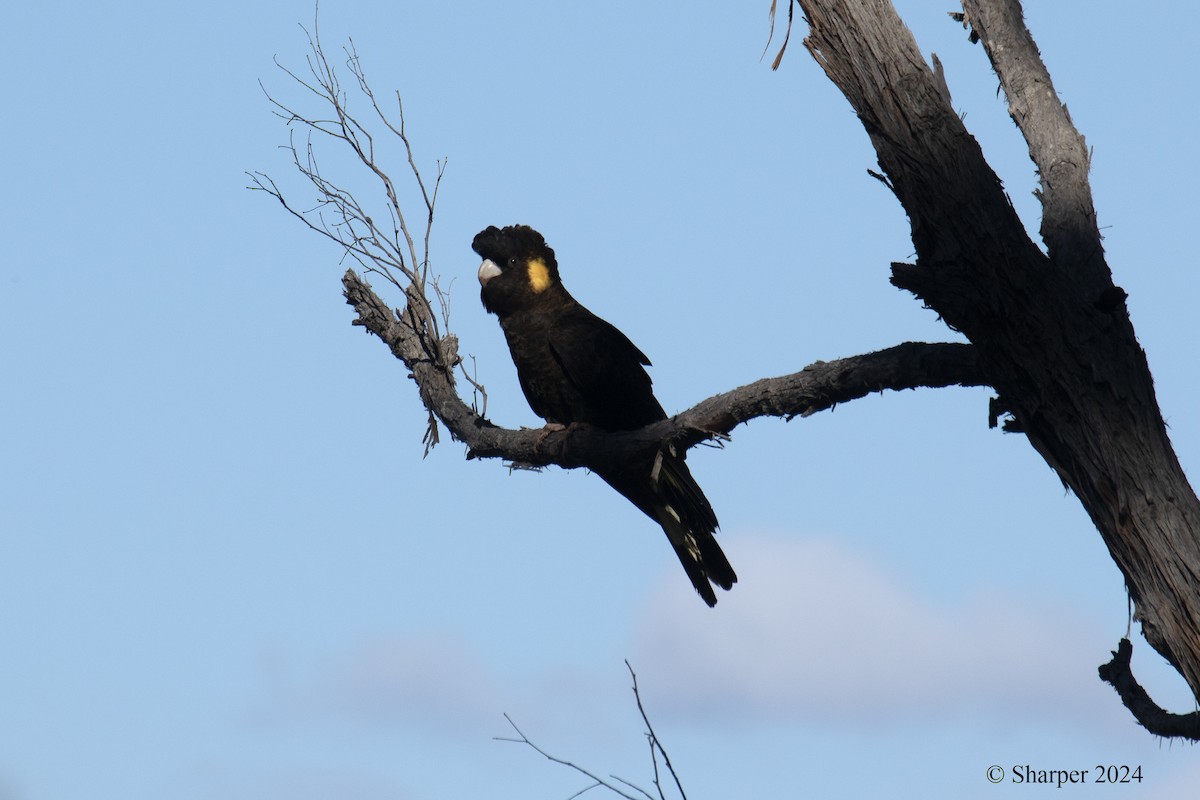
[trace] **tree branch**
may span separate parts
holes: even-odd
[[[660,754],[681,799],[688,800],[681,779],[673,767],[662,743],[655,733],[644,707],[637,682],[637,676],[627,659],[625,663],[631,678],[637,707],[646,729],[654,775],[654,784],[659,800],[666,800],[666,794],[661,779],[658,760]],[[640,800],[575,763],[550,754],[532,741],[518,727],[506,712],[504,718],[516,733],[518,738],[506,737],[493,737],[498,741],[525,744],[551,762],[568,767],[590,779],[592,784],[576,792],[571,798],[577,797],[595,788],[603,787],[628,800]],[[637,792],[647,800],[654,800],[653,796],[645,789],[627,780],[611,774],[612,780]]]
[[[497,427],[462,401],[457,392],[450,357],[457,349],[457,340],[431,351],[402,320],[408,313],[406,308],[398,317],[358,274],[349,269],[343,277],[346,300],[358,312],[355,322],[377,336],[408,367],[424,403],[450,431],[454,438],[467,444],[469,458],[501,458],[525,466],[595,467],[630,458],[632,454],[671,448],[682,451],[706,440],[725,438],[738,425],[761,416],[803,417],[876,392],[924,387],[984,385],[974,348],[956,343],[906,343],[877,352],[825,362],[820,360],[793,374],[758,381],[705,400],[675,416],[636,431],[613,433],[585,425],[573,425],[564,429],[514,430]]]
[[[632,687],[638,710],[646,727],[646,734],[650,747],[655,776],[654,782],[661,799],[666,800],[660,780],[656,752],[662,755],[663,761],[677,788],[682,800],[688,800],[679,778],[661,741],[657,736],[643,705],[637,681],[637,676],[627,658],[625,663],[631,677]]]
[[[1084,137],[1075,128],[1066,107],[1059,99],[1048,71],[1040,57],[1035,43],[1024,22],[1019,0],[964,0],[964,21],[982,43],[1009,102],[1009,114],[1026,140],[1031,158],[1037,166],[1041,189],[1038,194],[1043,206],[1041,234],[1053,262],[1074,269],[1086,269],[1092,272],[1091,280],[1111,280],[1103,255],[1089,181],[1090,157]]]
[[[1159,736],[1184,738],[1200,742],[1200,711],[1187,714],[1176,714],[1165,711],[1154,702],[1132,674],[1131,661],[1132,646],[1128,638],[1122,638],[1110,662],[1099,667],[1098,672],[1101,679],[1114,687],[1125,706],[1148,732]]]

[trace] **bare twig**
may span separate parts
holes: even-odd
[[[664,747],[654,731],[643,705],[638,686],[636,673],[626,658],[625,663],[632,681],[632,687],[639,712],[646,727],[648,741],[650,745],[652,759],[654,766],[655,778],[654,782],[659,791],[660,798],[665,799],[660,781],[657,760],[654,754],[656,750],[662,756],[663,762],[675,783],[682,800],[686,800],[686,795],[676,772]]]
[[[460,371],[464,378],[473,388],[473,393],[471,409],[484,419],[487,415],[487,393],[485,387],[478,380],[478,367],[474,355],[470,356],[472,367],[470,371],[466,369],[465,364],[460,364]]]
[[[651,724],[642,702],[635,672],[627,659],[625,663],[631,677],[636,703],[645,727],[654,775],[653,783],[657,791],[658,800],[667,800],[660,777],[659,756],[674,782],[681,800],[687,800],[681,781]],[[603,787],[628,800],[639,799],[575,763],[550,754],[530,740],[506,712],[504,716],[519,738],[507,737],[494,737],[495,740],[525,744],[550,761],[570,768],[591,779],[593,783],[571,796],[576,797],[594,788]],[[654,796],[645,789],[623,778],[609,774],[612,780],[640,794],[647,800],[655,800]]]
[[[365,273],[378,275],[403,291],[407,303],[399,314],[385,314],[408,333],[412,357],[434,364],[453,386],[452,370],[460,364],[456,339],[441,332],[449,329],[449,303],[430,271],[430,239],[438,192],[445,170],[445,160],[439,160],[432,188],[427,187],[405,126],[404,110],[397,92],[396,120],[391,119],[376,99],[353,41],[343,48],[346,68],[352,76],[357,98],[366,100],[374,117],[404,147],[411,181],[423,206],[424,227],[419,251],[395,181],[381,165],[375,138],[367,124],[352,111],[352,94],[343,87],[337,67],[328,59],[315,15],[311,31],[301,25],[308,42],[307,74],[301,74],[276,61],[277,67],[307,94],[318,99],[322,112],[314,115],[275,98],[263,85],[263,90],[275,113],[292,129],[286,149],[290,154],[294,168],[317,194],[316,204],[308,208],[297,206],[271,176],[263,172],[250,172],[251,189],[262,191],[278,200],[287,212],[342,249],[343,258],[353,259]],[[317,142],[323,138],[350,151],[356,163],[366,170],[382,195],[382,213],[372,214],[347,186],[324,175],[317,157]],[[430,404],[430,423],[423,440],[426,454],[439,440],[436,410]],[[472,378],[477,391],[483,388]]]
[[[576,797],[591,789],[599,787],[606,788],[627,800],[639,800],[639,798],[627,793],[609,782],[586,769],[572,762],[550,754],[534,743],[524,734],[507,713],[503,716],[520,738],[502,737],[493,737],[497,741],[513,742],[527,745],[536,752],[550,761],[570,768],[592,780],[594,783],[571,796],[572,798]],[[633,788],[646,795],[645,791],[635,786]],[[627,781],[615,779],[629,786]]]
[[[615,780],[627,786],[631,789],[640,793],[648,800],[654,800],[654,797],[648,791],[616,775],[610,776]]]
[[[407,152],[411,174],[426,208],[425,249],[419,257],[393,180],[377,162],[375,140],[367,127],[349,110],[349,97],[343,89],[336,68],[328,61],[315,20],[312,32],[304,28],[310,51],[307,62],[311,78],[306,79],[277,61],[277,66],[297,84],[318,97],[333,111],[333,119],[307,115],[276,99],[263,87],[264,94],[289,126],[297,125],[308,131],[302,159],[293,134],[287,147],[297,170],[318,190],[318,206],[305,212],[292,207],[272,178],[261,172],[252,173],[253,188],[267,191],[309,227],[344,247],[369,273],[381,274],[400,289],[404,287],[394,271],[412,283],[424,295],[429,260],[428,243],[436,196],[428,194],[404,127],[402,105],[398,127],[389,121],[370,90],[360,58],[352,43],[345,49],[346,64],[375,113],[400,140]],[[313,144],[313,134],[323,135],[348,147],[359,163],[375,177],[383,190],[391,232],[381,229],[350,191],[321,175]],[[444,163],[438,162],[437,185],[444,174]],[[333,213],[332,225],[323,217],[326,210]]]

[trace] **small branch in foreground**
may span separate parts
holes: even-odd
[[[577,797],[585,792],[598,787],[606,788],[627,800],[640,800],[640,799],[621,790],[621,789],[570,761],[552,755],[541,748],[529,739],[519,728],[506,712],[503,716],[520,738],[502,737],[492,737],[497,741],[501,741],[525,744],[550,761],[570,768],[592,780],[593,784],[576,793],[573,797]],[[636,790],[649,797],[645,791],[633,785]],[[626,781],[614,778],[628,785]]]
[[[1133,715],[1138,723],[1150,733],[1165,737],[1184,738],[1194,741],[1200,741],[1200,711],[1186,714],[1174,714],[1163,709],[1154,702],[1132,674],[1131,663],[1132,646],[1129,638],[1121,638],[1111,661],[1099,667],[1098,671],[1101,679],[1116,690],[1122,702]]]
[[[627,659],[625,663],[632,680],[632,687],[638,709],[646,729],[654,775],[654,783],[659,800],[667,800],[660,778],[658,756],[661,755],[663,763],[673,780],[681,800],[688,800],[682,784],[660,740],[654,731],[642,702],[637,682],[637,676]],[[640,799],[625,792],[613,784],[570,761],[551,755],[533,742],[522,732],[506,712],[503,716],[520,738],[504,737],[493,737],[497,741],[513,742],[527,745],[536,752],[552,762],[571,768],[593,781],[591,785],[575,793],[572,798],[577,797],[594,788],[603,787],[628,800]],[[647,800],[655,800],[649,792],[633,783],[615,775],[609,775],[611,779],[639,793]]]
[[[633,690],[639,712],[646,727],[646,734],[650,747],[655,776],[654,781],[655,785],[658,789],[660,797],[665,800],[659,777],[658,765],[655,751],[661,754],[664,764],[674,781],[682,800],[687,800],[686,793],[664,747],[654,731],[643,705],[637,682],[637,676],[627,658],[625,664],[631,676]]]

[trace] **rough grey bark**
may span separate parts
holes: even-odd
[[[892,283],[915,294],[977,347],[982,371],[1011,419],[1008,428],[1021,431],[1082,502],[1126,580],[1146,640],[1180,672],[1200,700],[1200,504],[1177,461],[1157,405],[1152,379],[1125,305],[1125,293],[1114,284],[1101,247],[1088,179],[1088,150],[1057,95],[1015,0],[964,0],[965,20],[988,54],[1041,179],[1043,253],[1027,235],[998,180],[952,106],[943,78],[926,64],[914,40],[888,0],[799,0],[811,29],[805,45],[854,107],[876,150],[880,166],[909,217],[917,258],[914,264],[894,264]]]

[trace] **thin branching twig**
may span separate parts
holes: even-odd
[[[444,159],[438,161],[432,186],[424,178],[406,128],[403,104],[397,91],[394,118],[384,111],[370,85],[360,56],[352,39],[342,48],[345,68],[353,78],[349,91],[343,86],[338,67],[328,59],[315,14],[311,29],[301,25],[308,42],[307,71],[296,71],[275,60],[276,66],[309,97],[318,99],[316,114],[278,99],[259,82],[275,114],[291,129],[284,150],[290,154],[292,165],[318,197],[312,206],[299,206],[267,172],[250,172],[251,188],[271,195],[295,218],[342,249],[342,258],[354,261],[366,274],[376,274],[403,291],[407,303],[394,318],[412,333],[420,357],[449,374],[457,366],[466,375],[457,352],[457,339],[442,334],[449,329],[449,296],[439,288],[430,268],[430,242],[437,197],[446,166]],[[376,124],[401,143],[407,160],[410,184],[420,199],[424,229],[419,234],[411,227],[399,187],[382,165],[378,144],[368,125],[351,108],[364,102]],[[374,213],[344,184],[325,176],[316,153],[323,140],[348,151],[376,184],[379,206]],[[424,441],[426,455],[439,439],[436,419],[432,413]],[[467,378],[480,394],[482,389],[474,375]]]
[[[627,659],[625,663],[631,677],[636,703],[646,729],[645,734],[650,745],[651,762],[654,774],[654,783],[658,800],[667,800],[663,784],[660,779],[659,757],[673,780],[681,800],[688,800],[680,779],[660,741],[654,731],[642,702],[635,672]],[[512,742],[527,745],[540,755],[553,762],[570,768],[590,779],[593,783],[570,796],[577,797],[594,788],[605,788],[627,800],[642,800],[573,762],[550,754],[530,740],[506,712],[504,718],[516,733],[518,738],[508,737],[493,737],[498,741]],[[614,774],[610,774],[609,779],[640,794],[644,800],[655,800],[655,796],[645,789]]]
[[[646,735],[650,745],[652,761],[654,765],[655,778],[654,782],[659,791],[660,799],[665,800],[659,778],[658,762],[654,752],[661,754],[665,766],[674,781],[682,800],[686,800],[686,795],[676,772],[665,749],[654,731],[643,705],[637,682],[637,676],[627,658],[625,664],[631,676],[633,690],[639,712],[646,727]]]
[[[270,176],[262,172],[249,173],[254,189],[264,191],[277,199],[286,210],[316,232],[337,243],[365,272],[380,275],[421,305],[418,323],[429,326],[432,339],[440,338],[440,328],[449,319],[443,296],[439,294],[440,323],[428,299],[430,255],[429,246],[437,195],[445,170],[446,160],[438,160],[432,192],[427,187],[405,127],[404,111],[397,92],[396,122],[381,107],[371,89],[360,57],[352,40],[341,49],[355,86],[381,124],[400,141],[406,154],[410,175],[423,203],[425,220],[420,254],[395,182],[378,160],[375,136],[351,109],[352,97],[343,87],[337,67],[329,60],[315,19],[311,30],[301,25],[308,41],[307,76],[275,61],[280,70],[305,91],[319,99],[322,110],[330,116],[306,113],[276,98],[259,82],[276,115],[294,130],[286,146],[296,170],[317,190],[317,204],[308,210],[297,207]],[[357,162],[377,181],[383,195],[387,224],[381,226],[349,189],[322,174],[317,158],[314,137],[325,137],[348,148]],[[303,142],[297,143],[296,130],[303,132]]]
[[[629,794],[586,769],[572,762],[553,755],[547,752],[530,740],[520,729],[506,712],[503,716],[520,738],[504,737],[493,737],[497,741],[501,741],[525,744],[550,761],[570,768],[592,780],[593,784],[575,793],[572,798],[576,797],[594,788],[603,787],[628,800],[639,800],[639,798]],[[620,779],[615,779],[627,784],[627,782]],[[644,790],[638,789],[641,793],[646,794]]]

